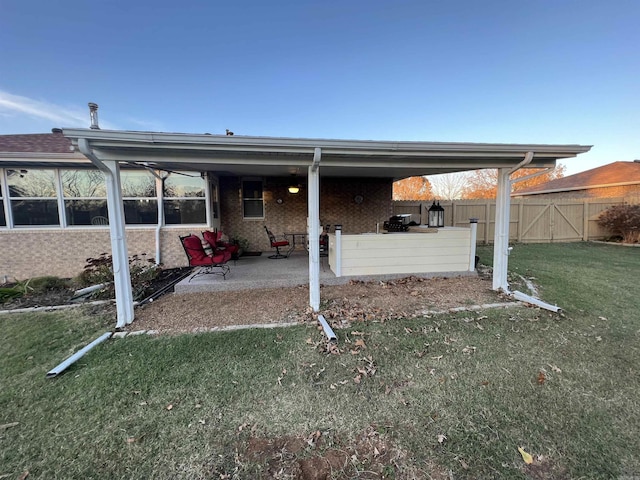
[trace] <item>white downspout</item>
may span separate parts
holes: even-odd
[[[309,293],[310,305],[314,312],[319,311],[320,301],[319,262],[319,237],[320,233],[319,228],[320,221],[319,216],[319,166],[321,159],[321,148],[315,148],[314,151],[313,163],[308,167],[308,204],[309,258]]]
[[[511,184],[510,175],[517,170],[530,163],[533,160],[534,152],[527,152],[524,159],[512,169],[502,168],[498,169],[498,180],[496,200],[496,210],[494,242],[493,279],[492,288],[495,290],[502,290],[506,293],[510,293],[507,279],[509,247],[510,207],[510,202]]]
[[[156,196],[158,208],[158,221],[155,230],[155,261],[156,265],[160,265],[162,261],[161,252],[161,229],[165,226],[164,205],[164,184],[166,179],[170,174],[163,176],[159,172],[147,167],[149,171],[156,178]]]
[[[78,138],[78,148],[105,176],[107,195],[107,202],[111,243],[117,313],[117,321],[116,328],[122,328],[131,323],[134,318],[133,299],[128,258],[128,251],[126,238],[124,210],[123,205],[119,163],[115,161],[103,161],[99,160],[86,138]]]

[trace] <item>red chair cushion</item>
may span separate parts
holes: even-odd
[[[195,235],[191,235],[183,239],[183,243],[190,259],[190,263],[195,264],[194,262],[199,262],[208,257],[205,252],[203,247],[200,238]],[[202,265],[202,263],[198,263],[198,265]]]
[[[273,247],[289,246],[289,242],[285,240],[284,241],[280,241],[272,242],[271,245]]]
[[[216,237],[214,233],[215,232],[207,231],[203,231],[202,234],[205,241],[213,248],[215,247],[216,243]]]

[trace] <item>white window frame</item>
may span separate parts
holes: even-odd
[[[251,221],[253,220],[260,221],[265,219],[265,213],[264,194],[265,182],[264,178],[260,177],[241,177],[241,204],[242,210],[243,220]],[[259,217],[255,216],[251,216],[247,217],[245,213],[245,200],[259,200],[255,198],[249,198],[245,197],[244,192],[244,182],[261,182],[261,195],[260,199],[262,203],[262,215]]]

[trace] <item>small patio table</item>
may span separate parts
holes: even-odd
[[[307,246],[307,232],[285,232],[284,235],[286,239],[290,241],[291,245],[291,251],[296,250],[296,245],[302,244],[305,250],[308,251]]]

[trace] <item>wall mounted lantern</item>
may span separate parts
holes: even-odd
[[[444,227],[444,208],[440,206],[439,201],[436,205],[435,199],[433,203],[428,210],[428,227],[433,227],[440,228]]]

